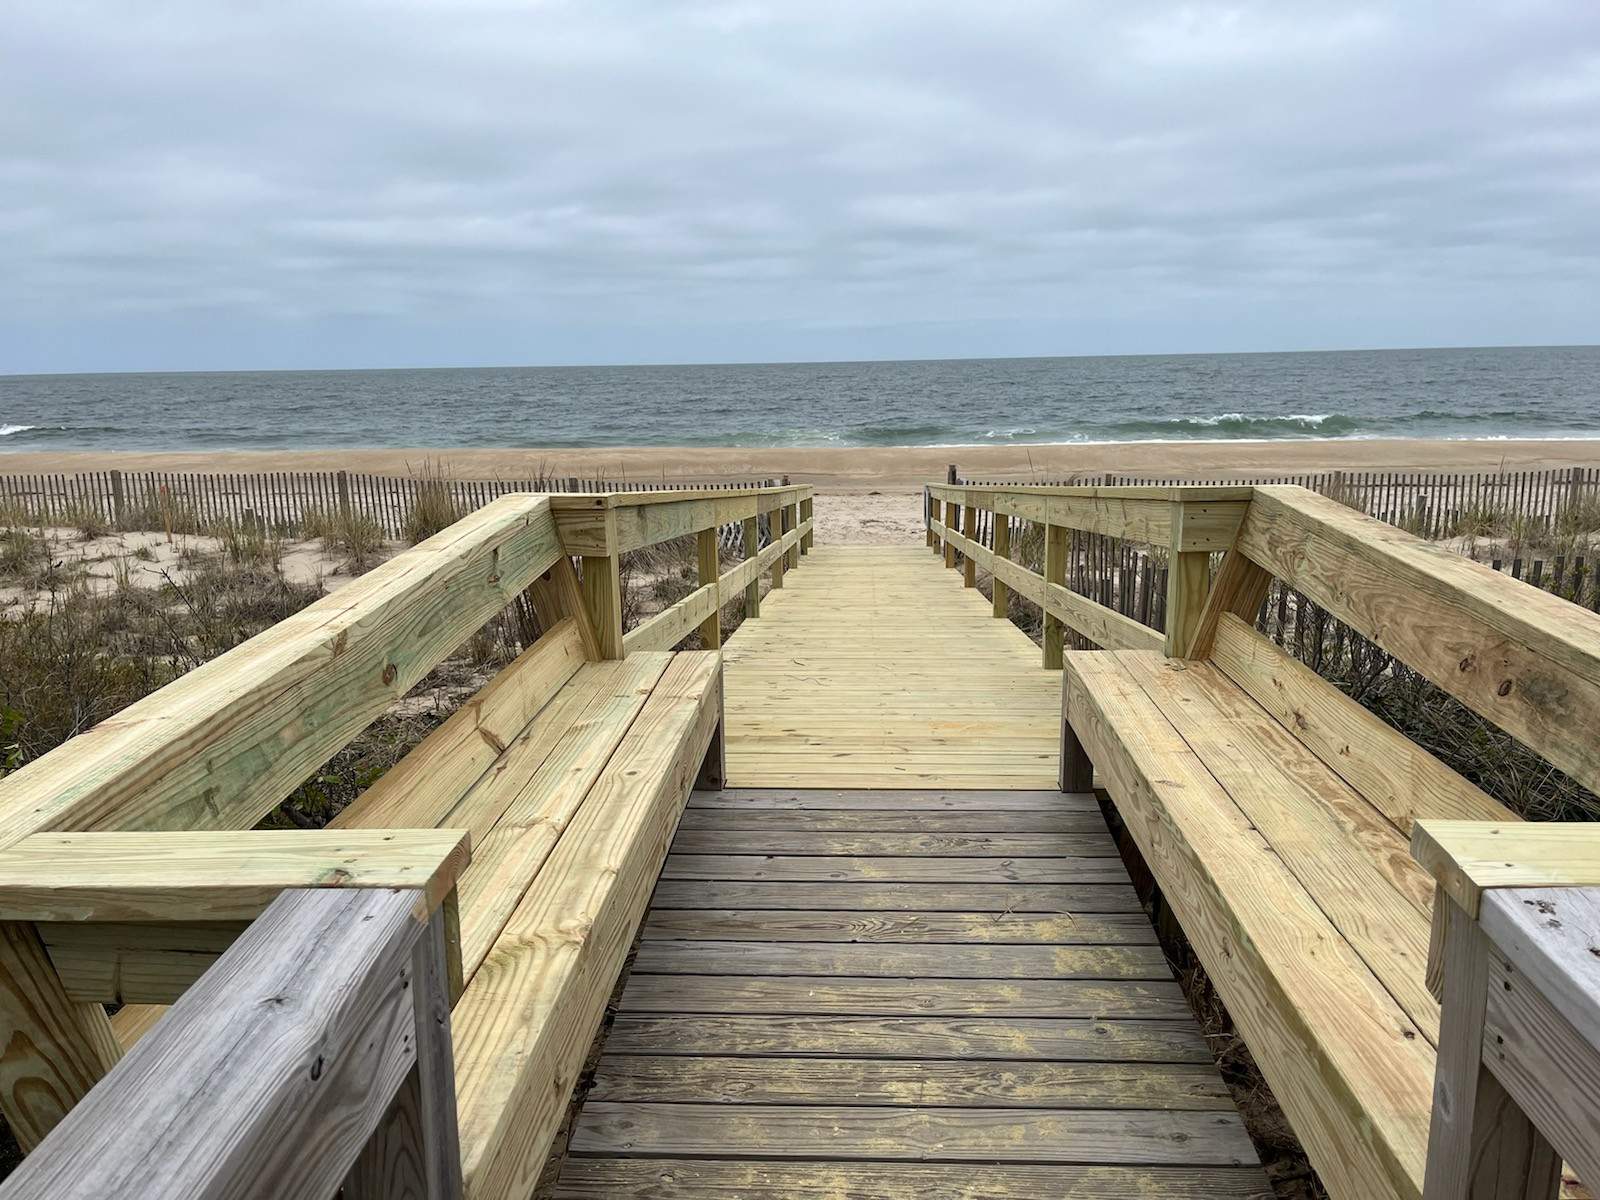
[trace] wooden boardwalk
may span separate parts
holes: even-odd
[[[926,549],[913,546],[818,547],[762,601],[761,619],[745,621],[724,645],[728,781],[732,787],[1053,789],[1057,773],[1061,676],[1040,670],[1040,649],[1009,621],[993,619],[989,602]]]
[[[730,790],[693,795],[676,835],[556,1193],[564,1200],[606,1197],[890,1198],[1155,1196],[1214,1200],[1268,1195],[1253,1149],[1132,887],[1093,797],[1055,792],[1060,676],[1040,668],[1038,649],[925,550],[820,548],[728,643],[725,684]]]

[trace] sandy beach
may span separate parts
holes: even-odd
[[[404,475],[430,465],[462,478],[569,476],[678,483],[782,476],[831,492],[853,493],[876,489],[917,490],[925,480],[943,480],[947,464],[956,463],[965,477],[1028,482],[1107,472],[1205,479],[1323,470],[1493,470],[1600,466],[1600,440],[1466,440],[1354,439],[1348,440],[1168,442],[933,447],[755,448],[656,447],[585,449],[313,449],[270,451],[139,452],[0,452],[0,473],[52,473],[111,469],[246,472],[338,469]]]

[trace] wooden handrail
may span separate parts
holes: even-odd
[[[581,559],[582,598],[602,658],[620,658],[636,650],[671,648],[698,627],[706,648],[720,647],[719,609],[738,591],[745,591],[748,615],[759,616],[759,596],[750,597],[758,575],[770,568],[773,587],[781,587],[784,570],[793,568],[811,547],[814,489],[808,485],[787,486],[652,493],[557,494],[549,497],[566,552]],[[623,633],[621,554],[687,535],[698,537],[699,588],[629,632]],[[746,561],[727,572],[719,573],[717,529],[734,522],[742,526]],[[779,518],[769,546],[757,553],[753,544],[761,516],[775,513]]]
[[[1413,835],[1413,852],[1438,880],[1429,970],[1442,1002],[1442,1020],[1423,1200],[1464,1200],[1479,1196],[1514,1196],[1519,1200],[1554,1200],[1559,1191],[1563,1158],[1583,1181],[1600,1180],[1600,1091],[1600,957],[1600,828],[1564,826],[1554,854],[1549,826],[1450,821],[1419,823]]]
[[[423,891],[410,889],[320,889],[286,891],[57,1126],[0,1188],[0,1200],[69,1200],[111,1196],[325,1199],[343,1184],[346,1200],[372,1200],[401,1195],[447,1200],[463,1193],[442,922]]]
[[[931,483],[924,487],[928,542],[953,567],[958,551],[967,563],[966,586],[974,586],[973,566],[988,570],[996,582],[995,616],[1006,615],[1004,588],[1038,605],[1044,617],[1044,666],[1059,670],[1067,628],[1108,649],[1162,650],[1171,655],[1187,654],[1199,631],[1209,582],[1210,555],[1231,548],[1253,491],[1249,487],[1133,488],[958,485]],[[1071,530],[1129,539],[1162,547],[1169,554],[1165,634],[1070,589],[1066,580],[1067,532]],[[1028,571],[1010,558],[1012,542],[1009,523],[1012,518],[1033,521],[1045,529],[1044,573]],[[994,513],[996,549],[992,550],[975,539],[978,512]]]

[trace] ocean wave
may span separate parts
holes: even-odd
[[[38,426],[22,424],[0,424],[0,437],[11,436],[38,429]]]
[[[1093,432],[1111,435],[1140,435],[1144,437],[1254,439],[1269,439],[1277,437],[1303,437],[1324,438],[1350,436],[1363,430],[1362,421],[1340,413],[1312,413],[1269,415],[1256,415],[1239,412],[1226,412],[1206,415],[1156,419],[1109,422]]]

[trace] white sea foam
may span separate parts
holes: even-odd
[[[38,426],[22,424],[0,424],[0,437],[8,436],[24,432],[38,428]]]

